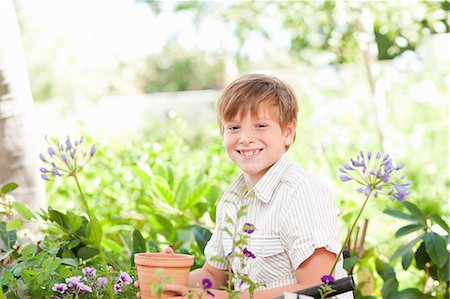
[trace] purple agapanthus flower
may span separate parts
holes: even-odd
[[[406,177],[402,176],[399,177],[398,171],[405,167],[402,163],[395,167],[393,160],[388,154],[382,155],[381,153],[377,153],[374,160],[372,153],[368,152],[366,156],[363,151],[360,151],[359,155],[355,158],[350,159],[352,166],[345,164],[344,167],[339,169],[342,174],[339,178],[345,182],[355,180],[360,186],[356,190],[358,192],[368,196],[372,194],[376,197],[380,195],[386,195],[393,200],[398,199],[396,200],[404,201],[411,191],[409,189],[413,182],[400,182]]]
[[[253,224],[249,223],[245,223],[243,229],[243,231],[247,233],[248,234],[252,234],[256,229]]]
[[[68,288],[67,284],[63,283],[59,283],[61,284],[55,284],[52,288],[52,290],[61,294],[64,294],[65,292]]]
[[[122,284],[128,285],[132,283],[133,281],[131,277],[130,277],[128,273],[124,272],[121,271],[118,278],[119,283],[124,283]]]
[[[45,166],[40,168],[42,179],[49,181],[61,177],[74,175],[80,171],[91,157],[96,153],[96,149],[95,145],[90,146],[89,155],[87,155],[87,151],[83,142],[83,138],[74,141],[73,143],[69,136],[64,142],[49,140],[46,136],[46,140],[49,146],[46,153],[42,153],[38,156]]]
[[[330,284],[334,282],[334,277],[331,275],[325,275],[321,277],[321,281],[326,284]]]
[[[242,252],[245,257],[255,259],[256,257],[253,253],[246,248],[244,248],[243,251],[244,252]]]

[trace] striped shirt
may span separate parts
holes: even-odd
[[[253,282],[264,284],[255,289],[260,290],[269,289],[297,283],[295,272],[302,262],[314,253],[315,249],[323,247],[329,251],[337,254],[340,249],[339,230],[336,205],[328,189],[317,180],[288,161],[287,156],[283,155],[266,173],[251,190],[247,192],[245,182],[242,175],[229,187],[220,200],[217,207],[216,226],[210,239],[205,249],[205,254],[207,261],[212,267],[226,271],[228,266],[212,257],[218,257],[229,262],[234,273],[246,274]],[[247,258],[243,264],[239,258],[227,259],[232,250],[233,244],[231,235],[239,235],[235,228],[242,229],[244,223],[252,223],[256,229],[250,236],[245,247],[254,254],[255,258]],[[339,279],[348,275],[342,267],[342,258],[336,268],[335,277]],[[245,290],[248,286],[244,283],[234,281],[235,289]],[[243,206],[248,206],[245,215],[241,217],[237,217],[238,210]],[[341,299],[354,297],[349,293],[337,297]],[[324,269],[324,274],[328,274],[328,269]]]

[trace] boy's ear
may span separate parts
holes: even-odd
[[[286,138],[285,139],[285,145],[288,146],[292,144],[295,136],[296,132],[297,121],[295,119],[287,125],[284,133]]]

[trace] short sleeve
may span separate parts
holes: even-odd
[[[334,201],[328,189],[316,179],[309,179],[299,183],[289,191],[283,208],[280,223],[281,239],[291,261],[293,269],[297,269],[301,263],[314,253],[315,249],[323,247],[329,251],[337,254],[340,249],[339,229],[337,216],[338,212]]]
[[[226,258],[223,247],[223,236],[222,238],[223,233],[221,229],[223,225],[224,221],[224,206],[222,201],[220,201],[217,207],[216,212],[216,225],[212,233],[212,235],[206,246],[204,251],[206,260],[212,267],[222,270],[226,270],[227,268],[225,264],[219,261],[211,260],[215,257],[221,258],[226,261]]]

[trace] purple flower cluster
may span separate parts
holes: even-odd
[[[357,189],[357,192],[362,193],[367,196],[373,194],[375,198],[381,194],[386,195],[393,200],[397,199],[403,202],[410,193],[409,187],[413,184],[411,181],[403,183],[401,181],[405,179],[404,175],[399,178],[398,171],[404,167],[403,163],[395,166],[391,157],[387,154],[383,156],[379,153],[373,155],[369,151],[366,156],[362,150],[355,159],[351,158],[351,164],[345,164],[344,167],[339,169],[342,174],[339,178],[345,182],[353,180],[363,186]]]
[[[72,141],[69,136],[64,142],[55,141],[57,142],[50,141],[46,136],[46,140],[49,146],[46,153],[41,153],[39,156],[40,160],[44,163],[44,166],[40,168],[41,176],[44,180],[53,180],[59,177],[74,175],[80,171],[88,160],[95,154],[96,150],[95,144],[91,145],[89,152],[85,148],[83,136],[78,140]]]
[[[87,285],[82,281],[81,280],[81,276],[75,276],[67,278],[66,279],[66,283],[55,284],[52,288],[52,290],[58,293],[58,296],[54,297],[55,298],[65,298],[70,297],[73,295],[77,296],[83,293],[92,293],[92,287],[91,287]]]
[[[334,281],[334,277],[331,275],[325,275],[321,277],[321,281],[326,284],[332,284]]]
[[[77,276],[70,277],[66,279],[66,283],[62,283],[56,284],[51,289],[59,294],[52,298],[72,298],[74,295],[77,296],[82,293],[92,293],[94,292],[98,294],[100,292],[104,289],[108,282],[106,277],[97,277],[96,268],[86,267],[82,269],[84,276],[85,277]],[[114,286],[114,291],[117,293],[122,292],[124,285],[130,285],[133,281],[129,274],[121,271],[117,278],[116,282]]]

